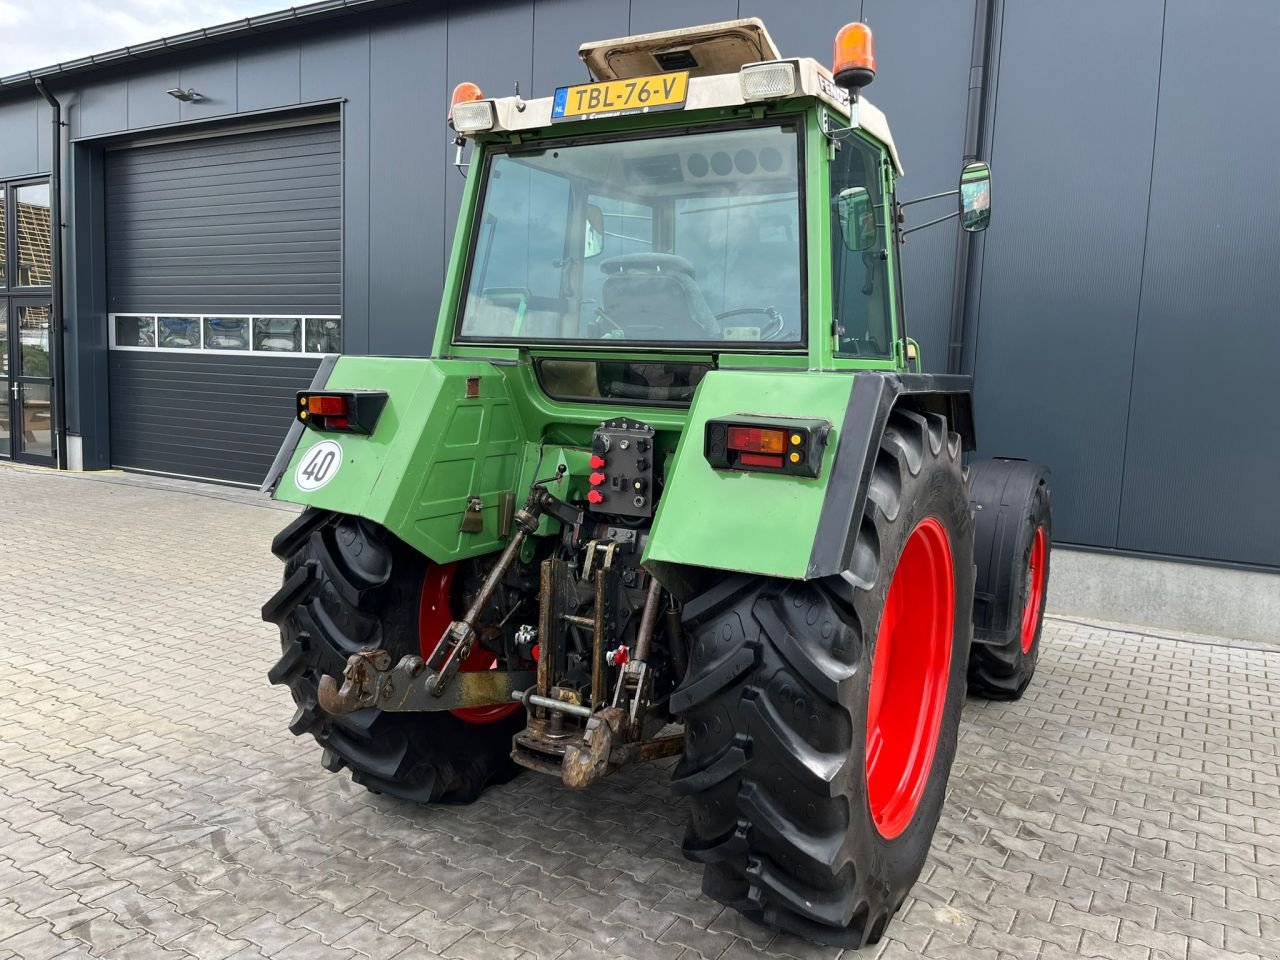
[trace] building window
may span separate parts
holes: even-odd
[[[15,275],[13,283],[14,287],[49,287],[52,281],[50,190],[48,183],[15,187],[14,192],[16,251]]]
[[[342,322],[339,316],[176,315],[118,313],[109,316],[110,345],[112,349],[175,351],[195,350],[230,354],[315,355],[342,352]]]

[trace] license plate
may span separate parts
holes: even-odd
[[[555,91],[551,120],[558,121],[596,119],[641,113],[680,109],[686,101],[689,76],[687,72],[609,81],[559,88]]]

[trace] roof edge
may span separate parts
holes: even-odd
[[[279,10],[126,47],[115,49],[65,62],[42,67],[0,78],[0,95],[34,86],[35,80],[80,75],[99,69],[241,37],[258,35],[307,23],[318,22],[359,12],[403,5],[409,0],[320,0],[313,3]]]

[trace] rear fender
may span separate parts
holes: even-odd
[[[339,357],[323,382],[312,385],[337,390],[382,390],[389,398],[371,435],[325,432],[294,425],[266,485],[274,484],[274,498],[280,500],[363,517],[383,526],[433,561],[442,563],[490,553],[506,543],[498,536],[500,495],[516,487],[527,439],[502,370],[483,361],[357,357]],[[313,447],[329,440],[341,449],[340,465],[318,489],[299,487],[299,467]],[[481,531],[472,533],[460,529],[470,499],[479,500]]]
[[[835,575],[849,568],[876,456],[890,414],[896,405],[943,414],[962,437],[966,450],[974,447],[969,377],[886,372],[777,374],[745,371],[712,371],[699,384],[686,429],[671,463],[643,563],[677,593],[687,593],[706,577],[705,568],[797,579],[812,579]],[[832,426],[818,478],[713,469],[703,451],[706,421],[737,415],[825,420]]]

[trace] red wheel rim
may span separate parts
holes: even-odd
[[[419,621],[419,643],[422,658],[429,658],[453,620],[452,596],[457,564],[440,565],[430,564],[427,570],[421,594]],[[513,703],[451,710],[452,714],[465,722],[473,724],[490,724],[511,716],[523,706],[518,703]],[[460,672],[491,670],[497,668],[497,655],[474,642],[471,651],[459,666]]]
[[[948,689],[955,607],[952,555],[947,532],[936,518],[928,517],[915,526],[902,551],[888,591],[877,634],[869,693],[866,747],[866,774],[869,806],[877,831],[888,840],[899,836],[913,820],[928,781],[938,739]]]
[[[1045,563],[1047,552],[1046,534],[1043,526],[1038,526],[1035,532],[1028,561],[1028,590],[1021,621],[1021,649],[1024,654],[1029,653],[1035,638],[1045,593]]]

